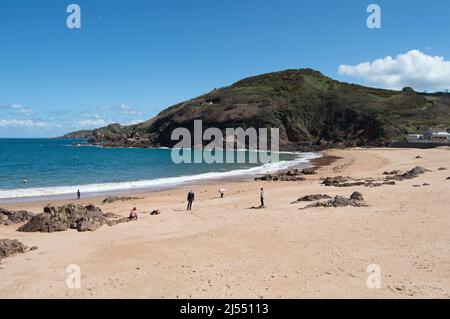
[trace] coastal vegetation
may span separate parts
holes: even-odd
[[[142,147],[173,147],[177,141],[170,140],[173,129],[183,127],[193,131],[194,120],[201,119],[205,130],[209,127],[216,127],[222,130],[235,127],[280,128],[280,148],[284,150],[300,149],[305,150],[335,147],[370,146],[380,146],[393,139],[403,138],[406,134],[421,131],[430,126],[446,129],[450,128],[450,94],[444,93],[429,94],[416,92],[411,88],[406,88],[401,91],[386,90],[339,82],[311,69],[300,69],[269,73],[244,79],[229,86],[214,90],[202,96],[169,107],[150,120],[129,127],[116,124],[93,130],[91,143],[109,146]]]

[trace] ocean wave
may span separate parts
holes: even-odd
[[[307,164],[313,159],[323,156],[317,153],[295,153],[299,155],[293,160],[266,164],[256,167],[245,169],[241,169],[224,172],[210,172],[187,176],[170,177],[136,181],[109,183],[103,183],[68,186],[61,186],[34,188],[12,189],[8,190],[0,189],[0,200],[13,199],[73,195],[79,188],[84,195],[98,195],[110,192],[131,191],[159,189],[170,188],[206,180],[211,180],[234,177],[245,176],[251,176],[263,174],[272,173],[302,164]]]

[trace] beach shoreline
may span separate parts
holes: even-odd
[[[256,178],[265,174],[256,174],[254,175],[238,175],[231,177],[227,177],[215,179],[206,179],[196,182],[190,183],[186,185],[179,185],[160,189],[146,190],[127,190],[104,193],[105,194],[96,194],[85,196],[79,201],[76,198],[76,194],[70,196],[35,198],[20,198],[13,200],[8,200],[0,201],[0,207],[12,210],[20,210],[26,207],[43,207],[51,203],[58,205],[63,205],[67,203],[79,203],[86,205],[92,202],[99,203],[107,197],[111,196],[118,197],[129,197],[144,198],[155,193],[163,194],[169,191],[179,192],[204,187],[211,188],[216,187],[218,191],[221,188],[238,183],[254,183]],[[293,165],[288,168],[274,172],[273,174],[279,174],[293,169],[297,169],[301,170],[305,168],[316,170],[330,165],[341,158],[329,155],[320,154],[320,157],[312,159],[307,165]],[[40,211],[35,212],[40,214]]]
[[[23,195],[16,197],[0,198],[0,205],[40,202],[71,200],[76,199],[76,193],[79,188],[84,199],[93,199],[104,196],[125,196],[125,194],[138,194],[156,192],[183,187],[197,187],[204,184],[218,184],[226,182],[233,182],[250,181],[257,177],[270,173],[274,174],[294,169],[300,170],[317,166],[322,162],[317,160],[323,157],[322,153],[307,153],[295,152],[292,154],[297,154],[297,158],[287,161],[280,161],[266,165],[261,165],[253,168],[233,170],[222,172],[210,172],[198,174],[194,174],[191,176],[179,176],[149,180],[128,181],[115,183],[117,188],[110,191],[102,188],[109,183],[66,186],[59,186],[43,188],[26,188],[14,190],[1,190],[5,192],[19,192]],[[52,188],[57,189],[71,189],[73,193],[63,193],[36,195],[28,195],[27,192],[45,192]],[[152,186],[138,186],[126,187],[126,185],[151,183],[166,180],[173,180],[174,181]],[[92,191],[91,188],[97,188],[98,190]],[[177,182],[178,179],[183,180],[183,182]],[[91,190],[86,192],[86,188]],[[207,165],[203,163],[199,165]]]
[[[23,233],[15,231],[19,225],[0,226],[1,238],[17,239],[30,247],[36,245],[39,249],[3,259],[0,264],[0,298],[315,298],[450,298],[450,284],[447,279],[450,275],[450,233],[448,182],[450,163],[450,148],[438,148],[429,150],[375,148],[367,149],[325,150],[323,157],[312,162],[318,174],[305,176],[305,180],[297,182],[224,181],[153,192],[120,194],[139,198],[107,204],[102,202],[105,196],[79,200],[54,200],[51,205],[74,203],[98,206],[104,212],[126,217],[133,206],[139,208],[139,221],[101,228],[93,232],[80,233],[74,230],[55,233]],[[322,185],[323,178],[342,176],[354,181],[385,180],[385,171],[399,170],[405,172],[417,166],[425,167],[427,172],[412,179],[397,181],[395,185],[335,187]],[[315,194],[349,197],[355,191],[362,193],[366,205],[357,207],[315,207],[304,209],[309,202],[294,203],[299,197]],[[69,289],[66,284],[66,267],[73,263],[82,268],[82,289]],[[1,204],[2,208],[40,213],[48,200],[29,203]],[[381,287],[375,290],[367,286],[367,268],[377,264],[381,270]],[[196,194],[193,210],[186,213],[186,194],[192,188]],[[251,209],[259,205],[259,191],[262,186],[265,191],[267,208]],[[226,188],[225,198],[219,198],[219,188]],[[161,215],[149,216],[150,211],[161,209]]]

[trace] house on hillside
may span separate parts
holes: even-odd
[[[450,133],[448,132],[440,131],[442,132],[434,132],[431,137],[431,140],[434,141],[450,142]]]
[[[422,134],[408,134],[406,138],[407,142],[420,142],[449,143],[450,141],[450,132],[448,131],[437,131],[430,128]]]
[[[408,134],[407,139],[408,142],[416,142],[424,139],[424,135],[422,134]]]

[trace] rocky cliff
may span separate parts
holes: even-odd
[[[406,88],[402,91],[383,90],[339,82],[311,69],[301,69],[270,73],[244,79],[230,86],[218,89],[204,95],[170,107],[148,121],[132,126],[123,126],[116,124],[94,130],[91,142],[107,146],[146,147],[172,147],[177,141],[171,141],[171,133],[175,128],[184,127],[193,131],[193,121],[197,119],[203,120],[203,128],[216,127],[222,129],[240,127],[245,129],[250,127],[261,128],[275,127],[280,129],[280,149],[309,149],[340,146],[370,146],[383,145],[386,141],[431,126],[450,128],[450,94],[430,94],[416,93],[412,88]]]
[[[91,130],[79,130],[81,131],[77,131],[69,133],[68,133],[60,137],[57,138],[59,139],[91,139],[93,136],[93,131]]]

